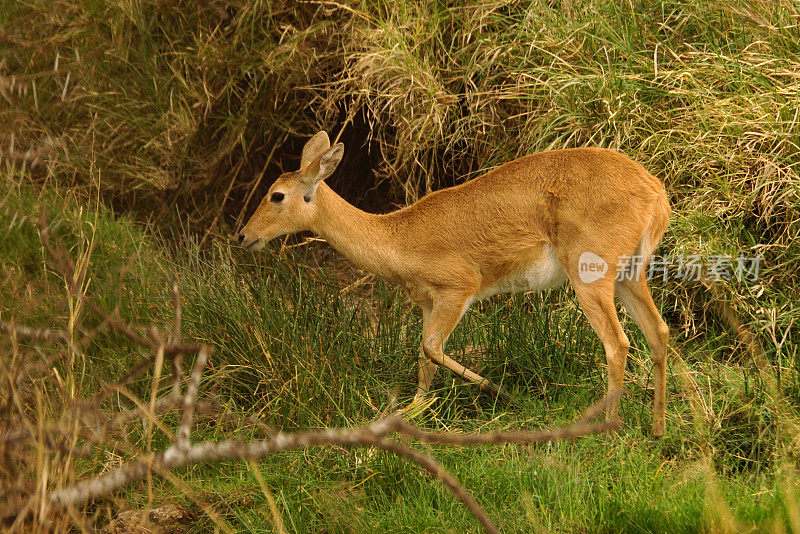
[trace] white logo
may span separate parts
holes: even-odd
[[[595,253],[586,251],[580,255],[578,265],[578,272],[580,280],[585,283],[591,283],[604,277],[608,269],[608,265],[606,261]]]

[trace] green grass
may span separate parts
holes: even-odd
[[[249,439],[256,431],[244,416],[255,413],[266,423],[286,430],[361,424],[413,394],[420,319],[397,290],[379,281],[348,293],[337,269],[309,267],[303,250],[271,248],[258,256],[218,243],[203,252],[190,239],[178,248],[90,200],[54,191],[39,195],[9,174],[1,226],[46,207],[56,233],[78,258],[94,242],[89,259],[90,294],[129,320],[170,330],[172,282],[182,287],[186,338],[216,346],[200,395],[222,403],[229,418],[200,417],[194,440]],[[703,412],[692,413],[692,396],[681,384],[679,365],[672,365],[666,437],[657,441],[648,436],[652,391],[644,387],[651,369],[640,333],[627,322],[634,346],[622,410],[626,426],[620,434],[549,445],[475,448],[422,447],[453,471],[503,531],[682,532],[762,529],[791,524],[785,513],[785,476],[796,495],[800,480],[785,471],[782,428],[797,424],[780,412],[752,371],[726,360],[731,339],[711,322],[701,340],[677,335],[674,343],[690,366],[685,370],[696,385]],[[456,354],[483,352],[477,363],[487,375],[515,392],[511,405],[499,405],[446,372],[436,382],[438,402],[417,422],[436,430],[487,430],[553,427],[570,421],[603,392],[602,349],[568,290],[538,296],[505,296],[475,306],[448,344]],[[480,531],[468,512],[436,482],[402,460],[382,452],[333,447],[278,454],[257,463],[288,529],[297,532],[357,532]],[[236,531],[271,530],[269,506],[249,463],[229,460],[177,470],[174,479],[157,478],[132,485],[99,503],[101,525],[115,509],[176,501],[195,512],[193,531],[204,531],[223,524]],[[21,220],[0,244],[5,276],[2,317],[38,324],[62,325],[71,316],[62,297],[66,290],[55,271],[45,268],[44,256],[31,220]],[[85,348],[85,358],[59,362],[60,375],[77,382],[79,394],[88,394],[117,377],[141,350],[107,333]],[[165,435],[132,424],[120,449],[107,445],[65,469],[78,479],[91,475],[116,454],[128,458],[140,451],[167,447]],[[49,398],[47,420],[57,419],[63,398],[46,385],[40,390]],[[131,385],[133,393],[148,399],[152,378],[149,374]],[[29,302],[9,297],[25,285],[36,288]],[[98,322],[85,311],[78,315],[78,328],[89,329]],[[134,258],[121,292],[117,281],[131,254]],[[797,375],[787,371],[783,385],[796,388]],[[107,408],[131,405],[120,397]]]

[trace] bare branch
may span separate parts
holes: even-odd
[[[174,323],[173,327],[174,331],[173,336],[173,342],[180,343],[182,332],[182,308],[180,291],[178,285],[174,283],[172,290],[173,294],[174,316]]]
[[[204,347],[198,352],[191,376],[183,401],[183,410],[182,417],[175,445],[179,450],[187,450],[190,445],[190,434],[199,386],[203,371],[205,368],[211,349]]]
[[[431,457],[387,439],[385,435],[396,431],[418,439],[424,442],[465,445],[504,443],[538,443],[604,432],[617,428],[618,424],[612,423],[587,424],[584,420],[566,428],[552,431],[478,434],[438,434],[426,432],[407,423],[399,416],[392,416],[358,428],[329,429],[290,434],[281,432],[269,439],[242,443],[230,441],[204,443],[182,448],[178,442],[162,453],[148,456],[110,472],[51,493],[50,498],[53,503],[60,505],[77,504],[110,492],[161,469],[170,469],[204,461],[213,461],[230,458],[257,459],[276,452],[303,448],[314,445],[336,445],[348,447],[375,447],[410,459],[441,481],[473,514],[487,532],[498,532],[485,513],[458,481]],[[595,412],[608,402],[604,399],[591,408],[589,412]]]
[[[173,468],[203,461],[210,461],[228,458],[245,458],[256,459],[280,451],[304,448],[308,446],[329,444],[356,445],[359,441],[384,435],[396,429],[400,417],[393,417],[377,421],[365,428],[329,429],[291,434],[280,432],[270,439],[241,443],[230,441],[204,443],[181,450],[174,445],[161,453],[150,455],[92,479],[81,481],[70,487],[50,493],[50,500],[54,503],[62,505],[77,504],[105,494],[144,477],[156,468]]]
[[[481,445],[515,443],[538,443],[562,440],[602,433],[619,428],[619,423],[611,422],[605,422],[590,424],[579,422],[564,428],[547,431],[523,432],[525,431],[509,432],[467,433],[431,433],[403,422],[398,431],[416,439],[423,443],[459,445]]]
[[[605,408],[612,400],[613,396],[606,396],[586,410],[580,419],[571,425],[553,430],[541,431],[492,432],[484,433],[434,433],[426,431],[401,420],[397,430],[402,433],[426,443],[461,445],[482,445],[506,443],[538,443],[568,439],[606,432],[612,430],[618,430],[620,422],[606,422],[589,424],[589,421],[600,415]]]
[[[46,328],[35,328],[4,321],[0,321],[0,330],[15,336],[27,338],[36,341],[60,341],[69,343],[70,339],[69,334],[63,330],[54,330]]]

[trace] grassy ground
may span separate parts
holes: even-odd
[[[31,219],[44,203],[59,235],[85,270],[88,292],[127,319],[169,330],[173,282],[182,289],[187,337],[216,346],[202,394],[223,404],[230,418],[201,420],[199,431],[208,440],[252,435],[246,416],[255,414],[276,427],[291,429],[364,423],[413,392],[421,319],[396,289],[351,271],[343,260],[321,247],[278,248],[256,256],[230,247],[225,237],[237,229],[277,173],[295,168],[301,143],[321,128],[346,141],[348,157],[330,183],[352,200],[382,211],[442,186],[455,184],[518,155],[551,148],[597,145],[623,150],[665,181],[675,213],[661,250],[665,254],[764,256],[758,281],[657,282],[653,292],[672,331],[667,437],[657,442],[648,437],[651,368],[643,338],[630,320],[625,326],[632,340],[622,434],[542,447],[473,449],[431,448],[505,531],[800,531],[797,465],[800,429],[799,307],[800,161],[800,11],[796,2],[756,0],[709,3],[676,0],[531,2],[277,2],[208,0],[201,2],[0,0],[0,229],[0,320],[91,330],[98,322],[66,295],[64,281],[47,265]],[[510,406],[496,405],[445,373],[437,380],[437,403],[419,422],[433,429],[488,429],[551,426],[570,421],[604,391],[602,348],[567,290],[536,296],[499,296],[472,309],[453,336],[448,349],[515,392]],[[328,448],[278,455],[258,466],[290,531],[446,531],[478,528],[460,505],[435,483],[402,462],[382,454]],[[80,512],[104,524],[119,508],[173,500],[195,511],[193,529],[269,530],[271,516],[253,465],[225,461],[137,484]],[[39,423],[55,420],[70,397],[98,392],[143,352],[106,332],[23,389],[33,404],[17,407]],[[131,429],[117,449],[106,448],[83,460],[28,449],[22,461],[35,492],[102,470],[142,450],[166,445],[166,438],[146,425]],[[5,377],[24,358],[43,355],[1,336]],[[131,385],[132,395],[148,396],[153,374]],[[14,423],[0,397],[2,425]],[[131,405],[121,397],[109,410]]]
[[[411,396],[421,320],[398,291],[377,281],[348,291],[335,262],[313,269],[303,258],[304,249],[273,249],[255,256],[219,242],[203,253],[192,243],[163,242],[126,219],[115,218],[95,200],[51,192],[40,194],[9,176],[1,223],[12,230],[0,244],[4,279],[2,318],[54,326],[70,322],[75,331],[88,330],[98,323],[86,310],[72,311],[61,278],[48,268],[32,222],[23,218],[45,205],[56,231],[77,258],[86,258],[88,290],[107,306],[118,307],[123,318],[168,330],[171,319],[171,283],[178,283],[183,293],[186,336],[217,346],[201,394],[224,404],[227,419],[201,418],[195,439],[248,439],[256,430],[242,417],[254,413],[272,426],[287,429],[361,424]],[[634,345],[622,409],[626,428],[618,435],[585,438],[577,442],[527,447],[503,446],[480,449],[425,447],[461,480],[504,531],[727,531],[792,529],[800,480],[793,472],[792,439],[798,422],[771,394],[754,368],[730,362],[730,338],[711,322],[701,339],[676,335],[670,378],[667,436],[657,441],[648,436],[652,391],[646,386],[651,368],[641,336],[629,320],[627,327]],[[268,503],[254,470],[259,470],[289,531],[479,531],[466,510],[435,482],[401,460],[379,452],[335,448],[279,454],[256,464],[233,460],[193,467],[135,484],[86,510],[100,510],[95,520],[102,525],[115,510],[174,501],[194,512],[193,530],[265,531],[273,528]],[[510,296],[485,302],[470,312],[453,337],[450,349],[514,391],[513,403],[499,406],[446,373],[437,381],[437,401],[418,423],[438,430],[481,430],[549,427],[570,421],[603,392],[602,349],[569,292],[560,291],[540,296]],[[97,337],[80,356],[57,363],[61,378],[80,396],[96,391],[130,365],[137,349],[109,334]],[[99,447],[91,457],[43,467],[32,462],[29,473],[57,485],[106,469],[140,451],[166,447],[165,434],[131,426],[122,445]],[[43,383],[32,382],[45,399],[43,420],[56,420],[67,397]],[[795,362],[784,362],[782,386],[788,391],[798,386]],[[131,393],[146,399],[152,387],[152,374],[132,384]],[[123,398],[116,398],[107,408],[131,405]],[[657,301],[664,302],[663,289],[656,289]]]

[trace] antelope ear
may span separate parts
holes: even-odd
[[[320,157],[319,166],[319,173],[317,177],[317,182],[325,179],[335,171],[343,158],[344,150],[344,146],[342,143],[338,143],[328,150]]]
[[[301,180],[310,188],[309,193],[313,193],[320,182],[330,176],[336,170],[342,159],[344,152],[344,144],[338,143],[321,155],[317,160],[313,162],[301,172]]]
[[[302,170],[318,158],[330,148],[330,141],[328,135],[325,131],[320,131],[311,138],[304,146],[302,153],[300,168]]]

